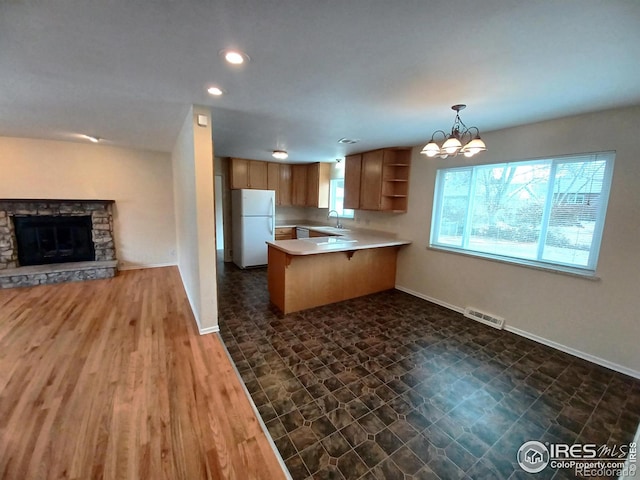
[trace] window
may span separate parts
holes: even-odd
[[[430,246],[469,254],[590,275],[595,273],[612,175],[615,152],[605,152],[519,162],[439,169],[437,173],[432,220]]]
[[[329,210],[336,210],[341,218],[354,218],[354,209],[343,209],[344,195],[344,179],[330,179],[330,199]]]

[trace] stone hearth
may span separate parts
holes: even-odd
[[[112,200],[61,200],[39,199],[0,199],[0,288],[7,288],[112,277],[116,274],[117,261],[113,233],[113,225]],[[13,216],[46,216],[90,216],[92,225],[92,239],[95,251],[95,262],[74,262],[26,267],[19,264]]]

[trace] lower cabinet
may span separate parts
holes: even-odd
[[[285,240],[296,239],[296,231],[295,227],[277,227],[275,230],[275,240]]]

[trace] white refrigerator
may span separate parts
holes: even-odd
[[[232,255],[233,261],[239,268],[267,265],[267,248],[266,241],[274,241],[275,221],[275,191],[268,190],[240,189],[242,190],[232,190],[232,244],[233,248]]]

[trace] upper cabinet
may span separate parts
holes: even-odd
[[[384,153],[381,149],[375,151],[362,154],[362,163],[360,193],[360,209],[367,210],[381,210],[382,178],[383,155]]]
[[[329,208],[329,188],[331,164],[327,163],[299,164],[284,164],[235,158],[230,158],[231,189],[266,189],[275,191],[276,205],[281,206],[296,206],[322,208]]]
[[[280,177],[279,181],[278,200],[278,205],[283,206],[288,206],[292,205],[292,174],[291,165],[287,164],[279,164],[279,173]]]
[[[268,169],[267,162],[235,158],[231,158],[230,162],[231,180],[231,189],[268,189]]]
[[[362,154],[357,154],[353,155],[345,156],[344,200],[344,208],[351,209],[360,209],[360,191],[362,162]]]
[[[292,205],[297,206],[307,206],[307,165],[303,164],[291,164],[292,182],[291,181]]]
[[[407,212],[409,176],[411,157],[411,150],[407,148],[387,148],[359,154],[347,156],[345,168],[345,208],[397,212]]]
[[[267,165],[267,190],[275,190],[275,195],[276,205],[281,206],[291,206],[291,166],[288,164],[283,164],[268,162]]]
[[[306,207],[327,208],[329,207],[330,174],[331,165],[328,163],[316,163],[306,165],[307,171]]]

